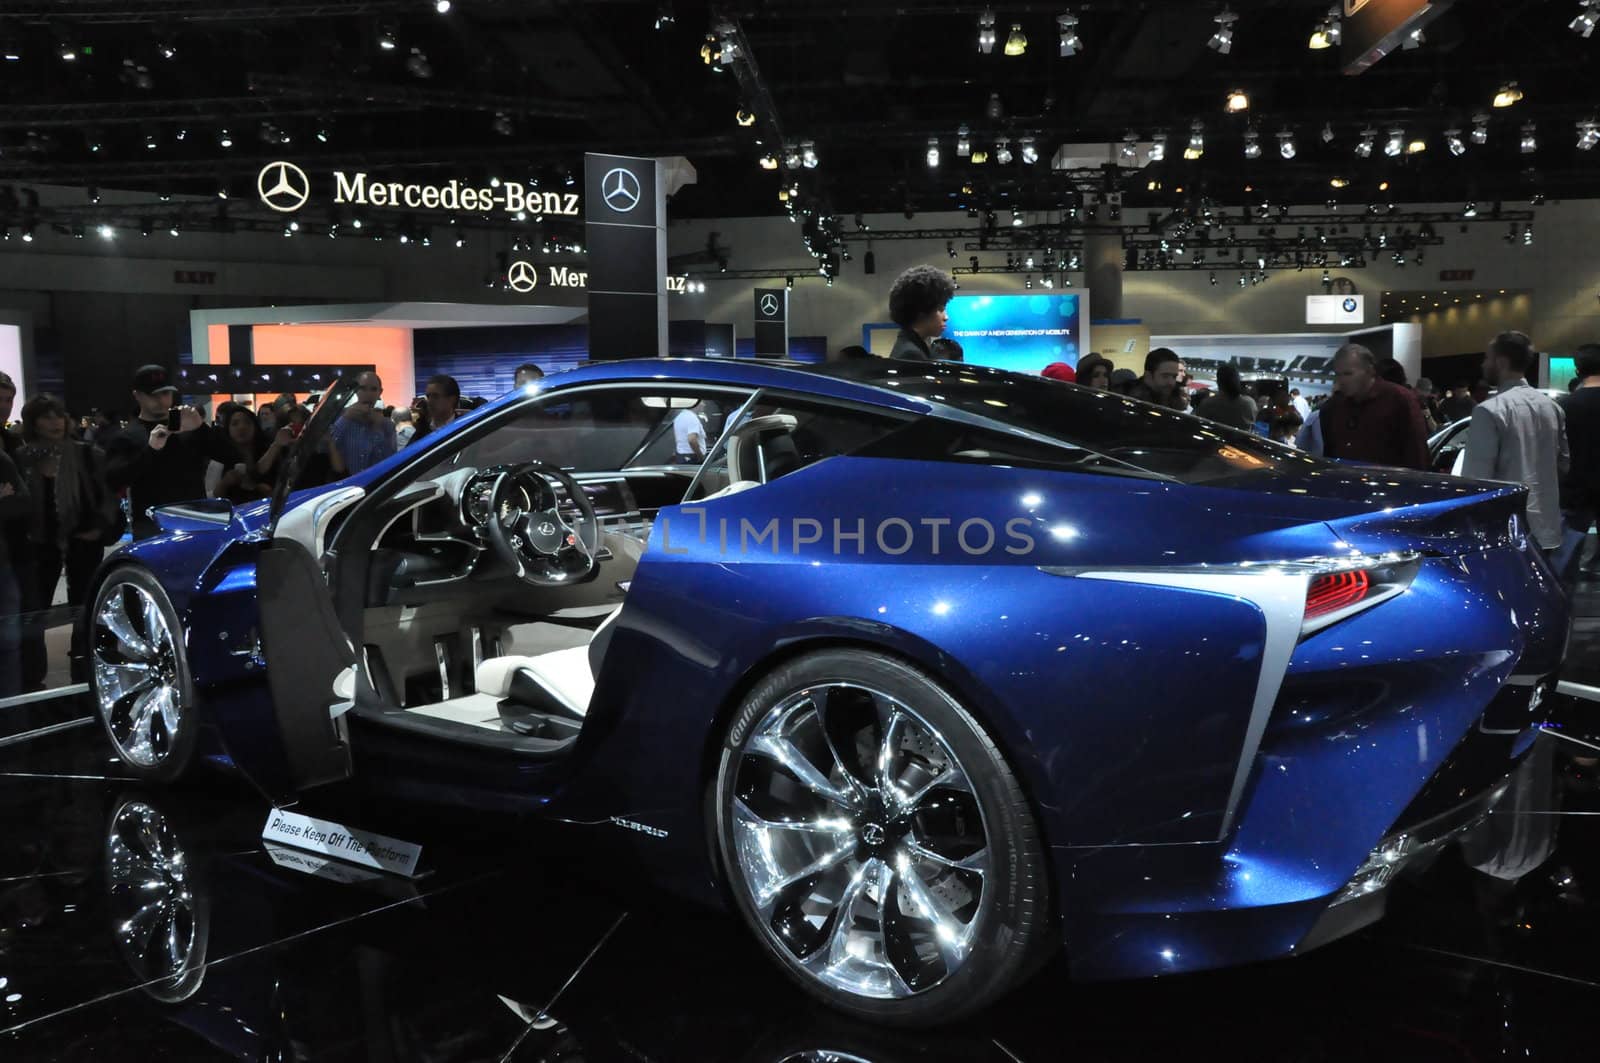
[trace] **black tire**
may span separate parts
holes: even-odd
[[[727,885],[740,914],[763,947],[804,991],[840,1011],[881,1024],[920,1026],[951,1022],[976,1012],[1010,990],[1059,947],[1050,918],[1049,876],[1040,835],[1022,788],[1000,752],[974,718],[934,680],[899,660],[866,650],[836,649],[807,654],[779,667],[751,690],[727,727],[711,797],[711,828]],[[911,979],[901,979],[901,996],[848,991],[811,972],[761,917],[750,883],[736,856],[736,795],[741,791],[741,765],[757,755],[747,748],[759,726],[812,691],[857,688],[884,697],[928,729],[970,784],[959,799],[976,801],[983,831],[987,868],[969,920],[970,950],[952,971],[945,960],[942,975],[924,988]],[[921,909],[906,910],[905,870],[901,868],[900,890],[879,923],[885,959],[896,968],[887,943],[890,917],[898,925]],[[819,938],[844,921],[833,917],[816,930]],[[864,765],[858,733],[850,755]],[[787,933],[792,941],[798,924],[790,913]],[[820,706],[813,718],[826,731]],[[848,831],[840,847],[852,845]]]
[[[126,564],[111,568],[97,588],[84,620],[90,691],[104,734],[130,774],[143,782],[171,783],[185,775],[194,760],[198,739],[198,714],[181,621],[165,590],[151,572],[137,565]],[[112,596],[130,590],[149,599],[172,635],[170,661],[165,673],[178,707],[178,726],[165,734],[155,763],[142,763],[127,754],[113,728],[113,717],[116,711],[112,691],[104,686],[100,664],[110,635],[99,622],[103,607]]]

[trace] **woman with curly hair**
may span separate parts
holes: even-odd
[[[889,294],[889,312],[892,321],[901,328],[890,354],[891,359],[935,360],[928,343],[943,333],[948,320],[945,308],[957,289],[952,275],[936,267],[924,265],[909,268],[896,279]]]

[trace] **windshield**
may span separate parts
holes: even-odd
[[[830,365],[824,372],[881,386],[958,411],[1063,444],[1060,464],[1071,465],[1102,458],[1138,471],[1189,483],[1207,482],[1307,462],[1306,456],[1259,436],[1109,392],[1097,391],[1071,384],[960,363],[915,363],[882,359],[864,359]]]

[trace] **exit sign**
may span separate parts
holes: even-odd
[[[1451,282],[1472,281],[1475,276],[1475,270],[1467,269],[1465,270],[1441,270],[1439,276],[1439,280],[1446,282]]]

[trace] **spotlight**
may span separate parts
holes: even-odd
[[[675,14],[671,0],[662,0],[658,5],[654,28],[659,31],[676,22]]]
[[[967,157],[971,155],[970,129],[964,124],[958,128],[958,132],[956,144],[956,153],[958,157]]]
[[[1333,4],[1321,21],[1316,24],[1309,38],[1308,47],[1314,50],[1324,50],[1340,45],[1342,37],[1342,8],[1340,4]]]
[[[1167,144],[1167,134],[1159,132],[1152,135],[1148,156],[1149,162],[1164,162]]]
[[[1248,95],[1241,89],[1235,89],[1229,93],[1226,99],[1226,111],[1230,113],[1240,113],[1249,109],[1250,103]]]
[[[1576,147],[1583,151],[1592,151],[1600,141],[1600,125],[1593,118],[1577,123],[1579,135]]]
[[[759,164],[762,169],[771,171],[778,169],[779,161],[775,156],[769,153],[760,157]]]
[[[406,69],[413,76],[419,79],[430,79],[433,74],[431,64],[420,48],[412,47],[406,63]]]
[[[996,141],[995,152],[995,161],[1000,165],[1008,165],[1012,163],[1013,159],[1013,154],[1009,146],[1008,140],[1002,138]]]
[[[983,54],[991,54],[996,42],[995,26],[996,20],[992,10],[987,10],[978,17],[978,50]]]
[[[956,252],[953,245],[953,241],[947,241],[947,250],[948,256],[952,259],[956,257]]]
[[[177,50],[174,40],[167,38],[158,42],[157,51],[163,60],[172,60],[177,55]]]
[[[227,200],[230,194],[228,186],[225,181],[219,181],[216,191],[217,198],[221,200]]]
[[[1396,128],[1389,131],[1388,139],[1383,150],[1385,156],[1392,158],[1398,157],[1405,151],[1405,142],[1403,130]]]
[[[1521,127],[1520,150],[1521,154],[1535,154],[1538,149],[1538,143],[1536,131],[1536,123],[1528,122]]]
[[[1083,44],[1077,32],[1078,18],[1071,13],[1066,13],[1056,17],[1060,32],[1059,54],[1062,58],[1075,56],[1083,50]]]
[[[808,140],[801,143],[801,157],[802,165],[807,169],[815,169],[819,165],[819,161],[814,142]]]
[[[378,39],[379,48],[385,51],[394,51],[398,46],[397,40],[394,29],[388,26],[380,28]]]
[[[1377,134],[1375,129],[1368,127],[1362,131],[1354,151],[1359,158],[1369,158],[1374,150]]]
[[[1593,33],[1597,24],[1600,24],[1600,0],[1584,0],[1580,14],[1570,23],[1570,29],[1584,38],[1589,38]]]
[[[1350,182],[1347,178],[1340,176],[1336,176],[1330,179],[1330,186],[1336,189],[1342,189],[1349,186]]]
[[[1023,33],[1019,23],[1013,23],[1007,40],[1003,50],[1006,56],[1016,57],[1024,54],[1027,46],[1027,38]]]
[[[1522,241],[1525,246],[1532,246],[1534,240],[1532,223],[1530,222],[1525,227],[1522,236]]]
[[[502,111],[496,113],[492,122],[492,130],[499,135],[508,137],[514,134],[514,125],[509,115]]]
[[[1223,55],[1231,53],[1233,42],[1233,26],[1239,17],[1226,7],[1213,20],[1219,26],[1207,42],[1209,48]]]
[[[1297,153],[1297,147],[1294,133],[1288,129],[1284,129],[1277,134],[1279,142],[1279,149],[1281,157],[1287,160],[1294,159]]]
[[[108,224],[101,224],[97,230],[98,234],[102,239],[109,240],[113,239],[116,234],[114,228]]]
[[[1476,218],[1478,215],[1477,203],[1470,201],[1463,207],[1462,218]]]
[[[225,149],[233,147],[233,140],[230,131],[225,127],[220,130],[218,141],[220,146]]]
[[[783,164],[786,169],[793,170],[801,168],[802,163],[800,153],[798,147],[794,145],[789,145],[786,150],[783,160]]]
[[[755,125],[756,117],[754,113],[742,107],[736,111],[736,122],[741,127],[749,127]]]
[[[75,62],[78,58],[80,49],[75,38],[66,29],[57,29],[57,55],[62,62]]]
[[[1460,128],[1452,128],[1445,131],[1444,135],[1447,147],[1451,155],[1458,157],[1464,154],[1467,149]]]
[[[1406,36],[1402,45],[1402,50],[1414,50],[1420,47],[1424,43],[1426,39],[1422,29],[1419,27],[1414,29]]]
[[[1501,109],[1508,108],[1525,98],[1523,93],[1515,82],[1506,82],[1494,96],[1492,103],[1494,108]]]
[[[1030,165],[1037,163],[1039,155],[1035,141],[1032,136],[1022,137],[1019,143],[1021,154],[1021,160],[1023,164]]]
[[[1003,118],[1004,112],[1003,105],[998,92],[991,92],[986,109],[987,118],[997,121]]]
[[[1472,142],[1477,145],[1485,145],[1488,141],[1489,116],[1485,113],[1480,112],[1473,117],[1474,126],[1471,136]]]
[[[1335,138],[1335,134],[1330,123],[1326,123],[1321,133],[1321,138],[1324,144],[1332,143]]]
[[[1427,150],[1427,144],[1425,140],[1419,136],[1411,139],[1407,144],[1406,149],[1406,153],[1410,155],[1420,154]]]
[[[327,143],[330,137],[330,131],[328,125],[319,125],[315,133],[315,139],[320,143]]]
[[[1204,127],[1203,123],[1197,120],[1191,124],[1191,135],[1184,153],[1184,159],[1194,161],[1203,157],[1205,150]]]
[[[437,14],[443,15],[449,13],[452,7],[452,0],[435,0],[434,9]]]
[[[156,150],[159,146],[159,136],[153,131],[146,134],[145,143],[147,150]]]
[[[86,197],[91,204],[98,204],[101,198],[100,193],[97,187],[90,185],[86,190]]]
[[[926,153],[926,163],[929,168],[937,168],[940,164],[940,148],[937,138],[929,138]]]
[[[1129,131],[1124,136],[1120,151],[1122,158],[1131,160],[1137,158],[1138,148],[1138,137],[1133,131]]]
[[[1024,223],[1024,219],[1020,209],[1014,207],[1012,210],[1012,218],[1011,223],[1013,227],[1021,227]]]
[[[1258,159],[1261,155],[1258,132],[1252,128],[1244,133],[1244,156],[1248,159]]]

